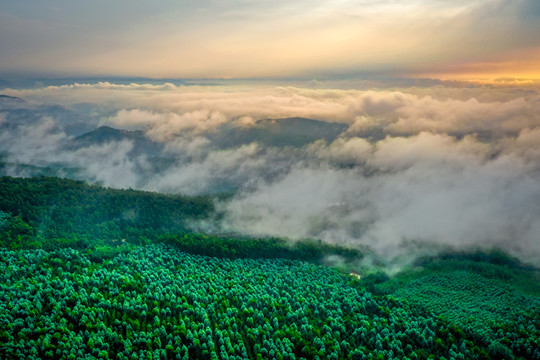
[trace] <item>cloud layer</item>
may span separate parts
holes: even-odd
[[[278,235],[296,239],[310,237],[352,246],[369,246],[386,259],[399,259],[420,248],[465,247],[502,248],[530,262],[540,261],[540,95],[536,87],[456,87],[444,86],[371,90],[352,90],[328,88],[249,86],[190,86],[98,83],[22,90],[6,90],[7,95],[22,97],[26,102],[15,109],[3,105],[0,120],[0,148],[6,162],[77,169],[77,176],[109,186],[138,188],[173,193],[197,194],[234,191],[234,197],[217,205],[225,217],[218,223],[197,224],[202,228],[261,236]],[[300,117],[345,124],[345,132],[331,141],[318,140],[303,146],[272,146],[255,139],[252,144],[220,146],[215,140],[226,129],[239,132],[259,126],[261,119]],[[70,121],[56,119],[51,108],[77,113],[79,122],[87,113],[89,123],[141,131],[103,143],[77,145],[76,135],[66,131]],[[133,137],[140,136],[161,149],[158,154],[135,150],[141,143]],[[22,175],[29,169],[8,167],[11,174]]]

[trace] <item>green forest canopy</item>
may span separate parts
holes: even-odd
[[[314,240],[292,243],[279,238],[262,239],[216,236],[190,232],[189,221],[219,216],[215,211],[212,196],[190,197],[105,188],[78,181],[47,177],[25,179],[0,177],[0,358],[76,358],[159,359],[163,358],[246,359],[274,358],[281,359],[540,359],[540,278],[538,270],[500,252],[448,253],[418,260],[415,266],[391,277],[379,271],[357,279],[331,268],[317,266],[329,255],[335,255],[352,262],[362,259],[364,252],[330,245]]]

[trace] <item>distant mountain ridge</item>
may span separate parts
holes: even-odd
[[[74,149],[78,149],[95,145],[103,145],[112,142],[130,141],[133,142],[133,146],[132,155],[138,155],[145,154],[149,156],[157,156],[163,151],[164,145],[153,141],[146,137],[143,131],[139,130],[126,130],[113,128],[109,126],[101,126],[96,129],[76,137],[69,143],[69,148]]]
[[[171,170],[178,169],[193,162],[193,155],[188,151],[168,151],[169,143],[155,141],[148,137],[144,130],[133,130],[119,129],[109,126],[100,126],[90,131],[78,131],[93,126],[85,122],[68,123],[68,113],[59,112],[63,120],[55,130],[59,132],[63,129],[68,135],[59,141],[56,150],[62,153],[78,153],[74,156],[90,156],[95,151],[101,149],[111,152],[119,151],[128,152],[122,155],[133,161],[131,164],[139,176],[142,184],[152,178],[167,174]],[[213,152],[232,149],[252,143],[259,144],[263,152],[267,148],[299,148],[319,140],[330,142],[339,137],[347,128],[347,124],[333,123],[297,117],[280,119],[264,119],[256,121],[248,126],[241,126],[233,121],[204,134],[209,143],[199,156],[205,156]],[[0,175],[29,176],[51,175],[76,179],[89,179],[84,164],[65,161],[38,162],[13,160],[7,151],[0,159]],[[208,192],[227,192],[234,191],[241,185],[235,180],[230,182],[217,177],[208,186]],[[19,118],[24,116],[19,114],[28,110],[23,109],[10,112],[9,120],[2,125],[3,129],[14,129],[22,124]],[[91,161],[101,162],[100,157],[113,156],[99,151],[98,157]],[[190,133],[180,134],[183,138],[178,140],[189,143]],[[66,132],[67,126],[72,126],[79,134],[72,135],[74,131]],[[32,118],[25,126],[37,123],[38,118]],[[129,147],[113,145],[122,142],[129,142]],[[264,176],[274,176],[275,172],[269,169]],[[114,144],[106,149],[107,144]],[[96,178],[89,177],[93,182]]]
[[[76,137],[74,140],[78,142],[96,143],[101,144],[113,141],[132,140],[136,140],[142,137],[144,137],[144,133],[140,130],[126,130],[113,128],[109,126],[101,126],[96,129],[92,131],[88,132]]]
[[[214,132],[207,133],[206,135],[215,148],[222,149],[232,148],[256,142],[264,146],[281,147],[287,146],[300,147],[318,140],[333,141],[349,126],[341,123],[330,123],[324,121],[295,117],[294,118],[272,119],[260,119],[250,126],[242,126],[230,123],[221,126]],[[148,138],[142,130],[127,130],[119,129],[108,126],[101,126],[96,129],[78,136],[71,141],[70,145],[73,149],[127,140],[134,143],[134,154],[140,154],[144,153],[150,156],[158,156],[165,146]]]
[[[22,98],[11,96],[3,94],[0,94],[0,101],[6,101],[6,100],[10,101],[25,102]]]
[[[28,102],[22,98],[4,94],[0,94],[0,111],[3,115],[3,120],[0,126],[6,129],[15,129],[22,125],[27,126],[32,126],[41,122],[46,118],[53,120],[58,129],[62,129],[67,134],[71,136],[77,136],[93,129],[98,120],[94,115],[91,115],[92,111],[89,107],[84,104],[78,104],[73,108],[68,108],[58,105],[44,104],[38,105],[32,102]]]
[[[24,99],[17,97],[7,95],[3,94],[0,94],[0,107],[5,107],[9,108],[14,107],[18,107],[26,103]]]
[[[216,133],[210,136],[210,140],[216,143],[217,147],[232,147],[256,142],[268,146],[281,147],[285,146],[300,147],[318,140],[333,141],[348,127],[346,124],[338,123],[333,123],[305,118],[297,117],[292,118],[270,119],[263,119],[256,121],[254,125],[243,127],[238,125],[226,124],[222,126]]]

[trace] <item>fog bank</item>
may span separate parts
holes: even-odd
[[[224,217],[219,222],[194,224],[200,229],[263,236],[280,236],[296,239],[311,237],[350,246],[369,246],[385,259],[402,258],[426,248],[500,248],[532,263],[540,261],[540,96],[538,88],[470,86],[466,87],[437,86],[416,88],[358,89],[252,86],[192,86],[97,83],[1,91],[14,98],[0,98],[0,145],[4,175],[23,176],[34,174],[44,167],[52,168],[59,175],[81,178],[108,186],[190,194],[230,192],[233,197],[217,204]],[[117,132],[110,130],[87,134],[83,142],[78,136],[103,125],[128,131]]]

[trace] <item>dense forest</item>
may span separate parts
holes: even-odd
[[[26,179],[7,177],[0,177],[0,209],[10,220],[3,241],[12,248],[26,248],[30,246],[47,245],[48,240],[68,242],[72,245],[84,247],[84,242],[109,241],[119,241],[123,239],[131,243],[144,243],[147,237],[154,237],[165,232],[185,230],[186,220],[207,216],[213,209],[211,198],[202,196],[198,197],[170,196],[155,193],[130,190],[116,190],[88,184],[82,181],[45,177],[30,178]],[[37,239],[37,243],[30,245],[31,241]]]
[[[13,250],[26,249],[39,249],[49,250],[66,247],[82,250],[93,260],[103,260],[121,252],[130,251],[135,246],[159,242],[163,242],[174,245],[184,251],[196,254],[232,258],[281,258],[307,260],[320,262],[330,254],[338,255],[350,260],[358,259],[363,256],[362,251],[335,246],[311,239],[293,243],[277,238],[256,239],[252,238],[210,235],[190,232],[189,222],[199,219],[220,216],[214,211],[213,196],[187,196],[167,195],[151,192],[105,188],[79,181],[42,176],[35,178],[0,177],[0,245]]]
[[[262,239],[194,233],[189,230],[191,221],[218,216],[210,196],[190,197],[105,188],[77,181],[46,177],[24,179],[1,177],[0,182],[0,358],[45,359],[441,359],[540,359],[540,278],[538,270],[498,251],[442,254],[424,258],[392,277],[375,269],[358,268],[359,275],[351,276],[341,268],[321,266],[329,255],[336,255],[353,265],[367,254],[357,249],[346,249],[314,240],[295,242],[274,238]]]

